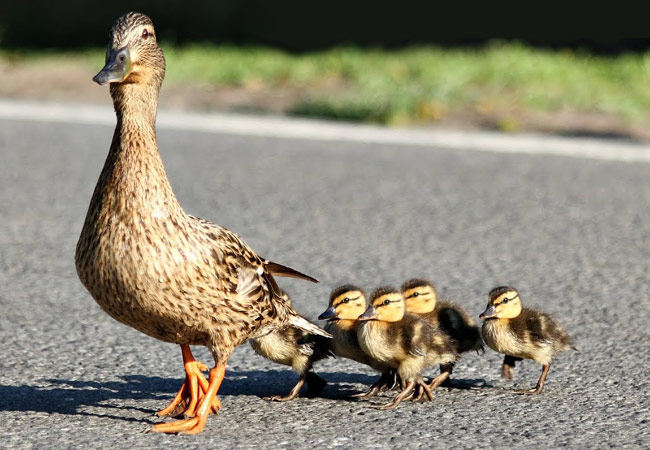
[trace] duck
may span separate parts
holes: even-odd
[[[480,319],[484,320],[482,327],[482,335],[485,342],[490,348],[499,353],[505,354],[502,373],[507,378],[512,378],[516,361],[531,359],[542,366],[542,372],[535,388],[515,390],[516,394],[541,394],[550,368],[552,358],[560,352],[571,349],[577,350],[569,334],[549,315],[537,309],[523,307],[519,292],[515,288],[507,286],[500,286],[490,290],[488,298],[488,304],[484,312],[479,315]]]
[[[186,213],[173,193],[157,145],[155,124],[158,98],[165,73],[165,59],[152,21],[146,14],[131,12],[117,18],[111,29],[105,64],[93,80],[100,85],[109,85],[117,121],[108,155],[91,198],[75,253],[75,265],[79,279],[100,307],[114,319],[158,340],[180,345],[185,369],[185,380],[169,405],[157,414],[161,416],[185,415],[187,419],[155,424],[154,432],[196,434],[204,429],[208,415],[222,408],[217,394],[225,375],[226,363],[234,348],[251,338],[260,337],[289,324],[315,334],[330,335],[298,315],[282,297],[274,276],[288,276],[316,282],[315,278],[258,256],[235,232]],[[193,358],[191,345],[207,346],[214,360],[208,379],[202,373],[208,367]]]
[[[405,299],[402,291],[389,285],[373,290],[368,307],[358,320],[363,322],[357,331],[359,343],[363,351],[371,357],[396,370],[403,383],[403,389],[391,402],[381,405],[374,405],[379,410],[395,409],[406,397],[413,396],[415,401],[422,397],[416,394],[416,388],[430,400],[433,399],[432,389],[422,378],[423,371],[432,366],[454,364],[458,357],[456,347],[451,341],[449,337],[418,316],[406,312]]]
[[[360,324],[358,319],[366,310],[366,295],[363,289],[353,284],[343,284],[333,289],[330,294],[328,308],[317,319],[328,321],[324,329],[333,336],[329,343],[331,352],[338,357],[346,358],[371,367],[382,374],[379,380],[372,384],[369,391],[352,395],[352,397],[362,399],[371,398],[381,391],[393,389],[398,383],[395,373],[388,366],[373,358],[363,351],[359,344],[357,330]]]
[[[405,299],[406,312],[416,315],[429,322],[434,328],[438,328],[451,339],[451,344],[456,346],[456,351],[460,354],[471,351],[484,351],[480,330],[473,318],[459,305],[448,300],[439,300],[435,285],[428,280],[413,278],[403,283],[401,289]],[[441,377],[436,379],[439,384],[448,381],[455,364],[440,366]]]
[[[278,402],[286,402],[297,398],[303,385],[307,383],[309,396],[316,396],[320,394],[327,383],[323,378],[311,371],[314,363],[334,354],[329,349],[330,339],[316,334],[311,334],[295,326],[285,326],[285,327],[271,332],[262,337],[249,339],[249,344],[257,354],[276,363],[289,366],[299,375],[299,380],[287,395],[274,395],[263,399]],[[281,295],[287,303],[291,303],[290,297],[285,291]]]

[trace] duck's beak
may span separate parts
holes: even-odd
[[[359,316],[358,320],[360,321],[364,321],[373,320],[377,319],[377,311],[373,305],[369,305],[367,309],[363,314]]]
[[[335,319],[337,316],[337,312],[334,306],[330,306],[327,310],[320,315],[318,317],[319,320],[326,320]]]
[[[493,305],[489,305],[484,312],[479,315],[480,320],[481,319],[486,319],[494,317],[497,313],[495,308]]]
[[[114,49],[109,50],[106,63],[102,70],[92,79],[100,85],[113,82],[122,82],[131,73],[132,67],[129,50],[126,46],[118,50]]]

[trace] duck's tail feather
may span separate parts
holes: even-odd
[[[288,321],[290,325],[294,326],[308,333],[317,335],[322,336],[328,338],[332,338],[332,335],[323,330],[319,327],[311,323],[305,319],[294,313],[290,313],[288,317]]]
[[[264,263],[268,271],[273,275],[283,277],[289,277],[301,279],[315,283],[319,283],[320,282],[316,279],[293,269],[289,267],[267,260],[265,260]]]

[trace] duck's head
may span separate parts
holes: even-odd
[[[512,287],[503,286],[492,289],[489,294],[488,304],[486,310],[478,317],[481,319],[511,319],[516,317],[522,312],[522,306],[518,291]]]
[[[318,317],[321,320],[356,320],[366,310],[366,299],[365,294],[361,288],[353,285],[343,285],[333,290],[330,296],[329,305],[328,309]]]
[[[385,322],[395,322],[399,321],[403,318],[405,311],[405,304],[404,297],[401,291],[391,286],[386,286],[377,289],[372,293],[369,306],[366,310],[358,319],[362,321],[375,320]]]
[[[156,35],[151,19],[145,14],[134,12],[130,12],[118,18],[111,28],[108,48],[106,54],[105,66],[92,80],[101,85],[108,83],[119,83],[162,84],[165,72],[165,61],[163,53],[157,42]]]
[[[436,305],[437,297],[435,286],[429,281],[421,279],[412,279],[402,284],[402,291],[405,301],[406,310],[411,313],[420,314],[428,313],[434,310]]]

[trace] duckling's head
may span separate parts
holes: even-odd
[[[391,286],[387,286],[376,289],[372,294],[370,300],[370,304],[366,311],[358,319],[363,321],[370,320],[375,320],[385,322],[395,322],[399,321],[403,318],[405,311],[405,304],[404,297],[401,291]]]
[[[519,316],[522,310],[522,306],[518,291],[512,287],[502,286],[493,289],[489,294],[488,304],[486,310],[478,317],[481,319],[490,319],[494,318],[499,319],[511,319]]]
[[[406,310],[411,313],[420,314],[428,313],[434,310],[436,305],[437,297],[435,286],[430,281],[419,279],[412,279],[402,284],[402,291],[405,301]]]
[[[319,316],[319,320],[356,320],[366,309],[366,299],[364,291],[359,287],[352,285],[344,285],[338,287],[331,292],[329,303],[329,308]]]
[[[133,83],[161,85],[165,72],[165,61],[163,53],[157,42],[152,20],[145,14],[134,12],[130,12],[118,18],[111,28],[109,44],[106,54],[105,66],[92,80],[103,86],[107,83],[116,84],[129,84]]]

